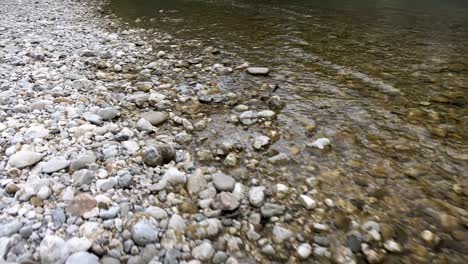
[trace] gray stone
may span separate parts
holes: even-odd
[[[19,232],[22,238],[27,239],[32,235],[33,231],[33,229],[31,225],[27,225],[27,226],[22,227]]]
[[[235,197],[232,193],[226,192],[222,192],[217,195],[213,204],[214,204],[214,208],[225,211],[230,211],[234,210],[238,208],[240,204],[236,196]]]
[[[13,241],[12,240],[14,239],[5,237],[0,237],[0,261],[1,263],[6,256],[11,245]]]
[[[102,120],[107,121],[111,120],[119,116],[120,112],[114,108],[112,107],[105,107],[107,108],[100,109],[97,113],[98,116],[102,118]]]
[[[226,263],[224,262],[228,259],[228,255],[225,252],[221,251],[217,251],[214,255],[212,259],[212,263],[215,264],[219,264]]]
[[[292,237],[293,235],[293,233],[289,230],[280,226],[276,225],[275,225],[272,232],[273,234],[273,239],[278,242],[282,242]]]
[[[284,214],[286,209],[287,208],[283,205],[280,205],[272,203],[265,203],[261,208],[261,212],[262,216],[267,217],[279,216]]]
[[[180,215],[176,214],[175,214],[170,218],[167,229],[168,228],[178,232],[184,232],[186,227],[185,221]]]
[[[252,145],[254,149],[259,150],[263,148],[264,148],[269,145],[271,140],[270,139],[269,137],[261,135],[261,136],[256,137]]]
[[[62,226],[62,224],[64,224],[66,220],[66,218],[65,213],[63,208],[56,208],[51,211],[52,220],[55,226],[58,227]]]
[[[195,195],[199,193],[205,189],[207,185],[207,182],[201,170],[198,169],[189,176],[187,182],[187,191],[191,194],[195,194]]]
[[[98,115],[90,113],[84,113],[83,116],[84,119],[89,122],[96,125],[100,125],[103,124],[103,119]]]
[[[233,190],[235,184],[235,180],[232,177],[220,172],[215,174],[212,177],[213,183],[215,187],[218,191],[228,191],[228,192]]]
[[[19,231],[23,226],[23,225],[20,221],[14,220],[13,221],[5,223],[0,224],[0,237],[9,237],[19,232]]]
[[[107,209],[100,209],[99,216],[103,219],[111,219],[116,218],[120,210],[120,207],[118,206],[114,206]]]
[[[145,163],[147,166],[154,167],[166,164],[175,159],[175,150],[173,146],[166,144],[162,143],[158,143],[154,145],[149,147],[148,147],[143,150],[143,159]]]
[[[96,156],[93,154],[81,154],[83,155],[79,155],[76,159],[72,161],[70,165],[70,169],[74,171],[82,169],[87,167],[87,165],[91,164],[96,162]]]
[[[265,200],[265,192],[266,188],[262,186],[257,186],[259,187],[252,187],[249,191],[249,202],[255,207],[260,207],[264,204]]]
[[[146,245],[146,244],[158,241],[158,234],[159,230],[158,230],[156,221],[152,219],[142,219],[133,226],[132,231],[132,237],[134,242],[139,245],[142,246]]]
[[[73,186],[75,186],[79,187],[79,186],[91,184],[95,178],[95,174],[94,172],[87,169],[82,169],[78,171],[77,171],[72,175],[72,179],[74,180]]]
[[[167,116],[165,113],[161,112],[153,111],[149,111],[151,112],[144,113],[141,117],[146,120],[150,122],[153,126],[156,126],[162,124],[167,121]]]
[[[10,166],[13,167],[20,169],[33,165],[40,161],[44,156],[42,154],[30,151],[19,151],[11,156],[9,159]]]

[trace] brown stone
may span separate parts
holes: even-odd
[[[5,188],[6,193],[11,194],[9,195],[13,195],[18,191],[19,187],[15,184],[13,183],[9,183]]]
[[[43,205],[43,200],[39,198],[34,196],[34,198],[33,196],[30,200],[31,204],[35,207],[42,207]]]
[[[97,201],[90,195],[86,193],[81,193],[77,195],[76,195],[70,203],[68,207],[68,212],[73,215],[82,217],[85,213],[90,211],[97,206]]]

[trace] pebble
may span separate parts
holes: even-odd
[[[301,259],[305,259],[309,258],[312,253],[312,247],[311,245],[307,243],[302,243],[304,244],[300,244],[297,249],[297,253]]]
[[[214,202],[214,207],[217,209],[224,211],[232,211],[238,208],[240,204],[237,198],[232,193],[228,192],[220,192],[222,193],[217,194],[215,199]]]
[[[268,68],[264,67],[248,67],[246,70],[249,74],[254,75],[268,75],[268,74],[270,70]]]
[[[163,124],[167,119],[167,115],[164,113],[163,112],[151,111],[152,112],[148,112],[141,115],[141,118],[148,121],[151,125],[156,126]]]
[[[219,173],[215,173],[212,177],[213,183],[215,187],[218,191],[228,191],[228,192],[233,190],[235,184],[235,180],[232,177],[220,172]]]
[[[192,253],[193,257],[201,261],[210,261],[215,252],[211,243],[207,242],[203,242],[203,243],[198,246],[197,246],[192,249]]]
[[[331,145],[331,141],[327,138],[320,138],[309,144],[308,145],[308,146],[317,148],[322,150],[323,149],[328,146]]]
[[[156,221],[149,219],[143,219],[138,222],[132,227],[132,235],[133,241],[137,244],[141,246],[158,241],[158,235],[159,229],[158,229]]]
[[[252,187],[249,191],[249,201],[252,206],[256,207],[260,207],[264,204],[265,200],[265,192],[266,188],[262,186],[257,186],[259,187]]]
[[[311,210],[315,208],[316,208],[317,204],[315,200],[306,195],[301,195],[300,194],[299,199],[302,204],[306,209]]]
[[[120,112],[114,108],[112,107],[105,107],[107,108],[100,109],[97,113],[97,114],[102,120],[107,121],[111,120],[118,117],[120,114]]]

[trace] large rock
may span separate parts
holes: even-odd
[[[158,241],[158,232],[159,232],[156,221],[153,219],[142,219],[133,226],[132,231],[132,235],[133,241],[137,244],[141,246]]]
[[[154,145],[146,148],[145,148],[143,152],[144,156],[143,158],[146,165],[152,167],[154,167],[166,164],[175,159],[175,151],[174,147],[168,144],[162,143],[158,143]]]
[[[155,126],[162,124],[167,121],[167,116],[165,113],[156,111],[151,111],[146,113],[145,113],[140,116],[144,119],[145,119]]]
[[[231,177],[223,173],[220,172],[215,174],[212,177],[213,183],[215,187],[218,191],[228,191],[228,192],[233,190],[235,184],[235,180]]]
[[[44,156],[42,154],[30,151],[20,151],[14,154],[9,158],[10,166],[13,167],[20,169],[33,165],[40,161]]]
[[[61,238],[57,236],[46,236],[42,241],[39,247],[39,251],[41,259],[41,264],[64,264],[67,259],[69,255],[69,250],[65,241]]]
[[[72,255],[67,259],[66,264],[99,264],[99,259],[96,255],[86,252],[77,252]]]

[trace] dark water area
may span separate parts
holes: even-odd
[[[468,179],[468,0],[352,0],[310,1],[218,0],[209,1],[193,0],[112,0],[106,9],[135,27],[154,28],[170,34],[181,42],[199,41],[203,46],[213,46],[232,56],[225,63],[233,68],[247,61],[252,65],[270,67],[271,77],[227,76],[219,79],[219,87],[228,91],[248,93],[257,90],[265,83],[279,87],[276,92],[287,104],[277,119],[281,137],[270,147],[292,155],[298,164],[279,172],[277,168],[270,168],[276,180],[292,180],[299,186],[312,174],[322,180],[321,192],[350,201],[365,201],[367,213],[361,215],[373,214],[404,229],[407,235],[417,235],[434,223],[433,217],[418,211],[421,207],[429,207],[453,214],[460,209],[466,214]],[[305,151],[307,143],[323,135],[332,139],[333,151],[327,154]],[[219,141],[235,138],[242,140],[249,136],[243,131],[220,121],[210,126],[212,130],[229,131],[228,135],[216,135]],[[319,128],[312,134],[306,131],[313,119]],[[227,118],[220,113],[219,120]]]

